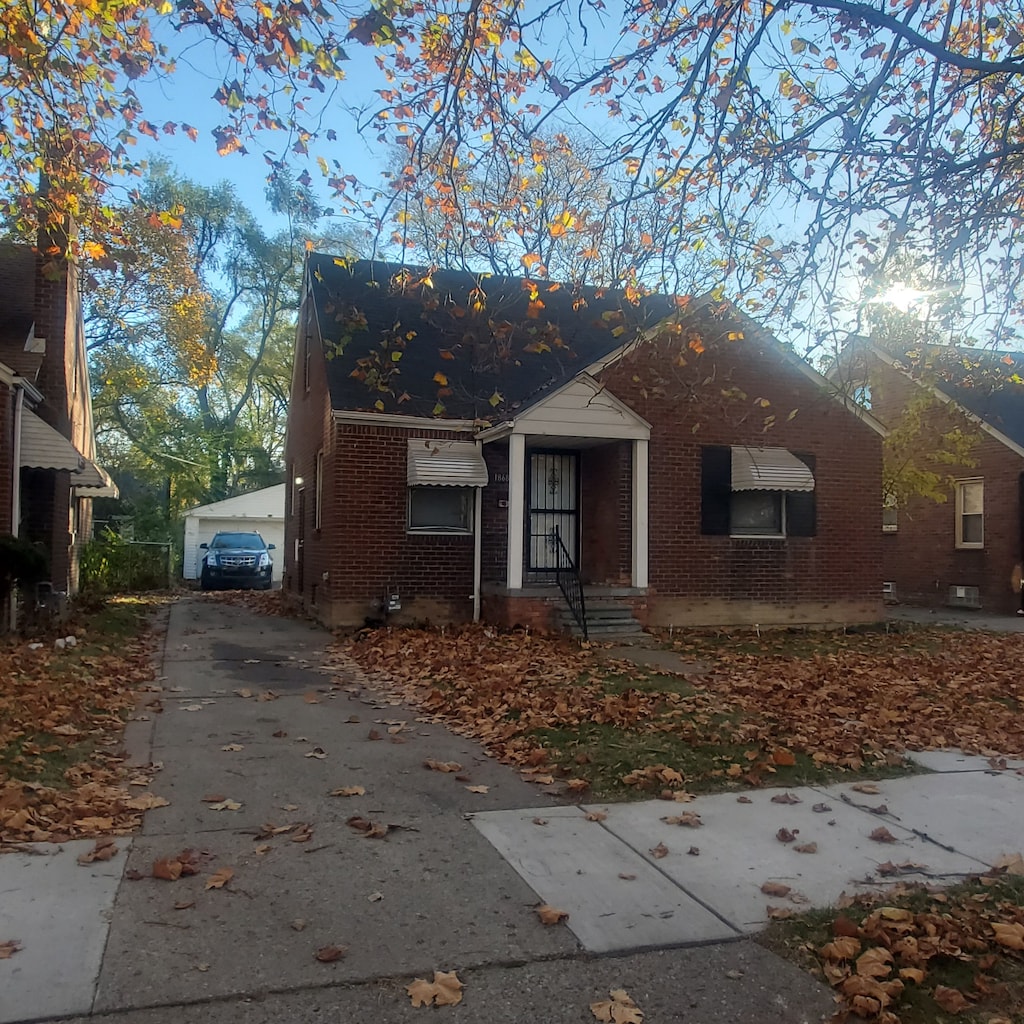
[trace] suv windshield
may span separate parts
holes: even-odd
[[[240,548],[261,550],[265,548],[265,544],[261,536],[255,533],[222,533],[216,535],[209,546],[213,548]]]

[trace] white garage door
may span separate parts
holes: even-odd
[[[274,581],[280,583],[284,557],[284,524],[281,520],[251,518],[213,519],[189,517],[186,524],[185,546],[183,564],[183,578],[188,579],[199,579],[203,551],[200,545],[211,541],[217,532],[258,532],[268,544],[274,544],[277,548],[272,552]]]

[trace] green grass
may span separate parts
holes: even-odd
[[[57,736],[43,732],[21,738],[0,751],[0,777],[6,770],[12,778],[19,778],[56,789],[70,788],[65,775],[68,769],[91,758],[97,749],[97,741],[91,738],[75,744],[69,744]],[[40,752],[36,754],[28,752],[37,748]],[[60,749],[47,749],[56,746]]]
[[[954,627],[928,626],[902,622],[872,624],[841,629],[818,629],[807,627],[767,627],[760,630],[740,629],[730,631],[712,630],[693,630],[677,631],[670,637],[663,633],[660,639],[671,649],[698,659],[711,659],[720,654],[740,654],[769,657],[792,657],[801,658],[832,655],[842,652],[882,655],[888,653],[935,652],[939,647],[938,633],[956,632]]]
[[[727,774],[731,764],[741,764],[745,771],[750,762],[745,756],[752,746],[729,742],[726,737],[731,717],[722,715],[711,726],[706,743],[665,732],[629,730],[606,724],[590,723],[575,729],[543,729],[533,734],[538,743],[548,750],[551,763],[588,779],[591,783],[590,796],[606,800],[648,799],[660,791],[660,786],[645,788],[625,784],[621,779],[633,770],[660,764],[673,768],[684,776],[684,789],[695,794],[726,791],[747,792],[752,788],[747,781]],[[762,773],[761,780],[764,786],[789,788],[863,779],[885,779],[920,773],[923,769],[909,762],[892,765],[867,766],[855,772],[817,764],[806,754],[796,754],[793,766],[775,766],[775,771]],[[715,724],[723,728],[723,736],[715,735]]]
[[[630,672],[604,672],[597,674],[592,673],[584,677],[582,681],[593,681],[599,683],[607,694],[620,695],[630,690],[648,693],[674,693],[683,696],[691,696],[697,691],[685,676],[648,670],[638,667]]]
[[[1004,900],[1017,906],[1024,902],[1024,878],[1005,876],[989,885],[975,879],[946,890],[940,899],[920,887],[899,896],[893,896],[873,905],[855,905],[841,911],[821,909],[773,923],[755,939],[771,951],[822,978],[818,949],[834,938],[833,924],[840,914],[859,925],[877,905],[901,907],[915,913],[949,914],[957,905],[969,906],[979,899],[989,906]],[[892,1008],[903,1024],[985,1024],[1000,1017],[1016,1021],[1024,1020],[1024,960],[1021,955],[1000,949],[993,964],[984,971],[996,987],[996,991],[967,1010],[954,1016],[942,1010],[933,995],[936,986],[940,985],[971,992],[976,978],[981,973],[976,956],[967,961],[951,956],[937,956],[928,961],[926,977],[921,985],[907,984],[898,1002]]]

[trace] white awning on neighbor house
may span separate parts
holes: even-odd
[[[811,468],[785,448],[769,448],[755,449],[743,446],[732,446],[732,491],[765,490],[798,491],[813,491],[816,486]]]
[[[480,445],[474,442],[423,439],[419,438],[408,440],[408,486],[440,486],[485,487],[488,482],[488,473]]]
[[[68,439],[30,410],[24,409],[21,414],[20,467],[67,471],[72,474],[72,483],[78,496],[85,497],[117,497],[118,491],[108,474],[76,449]]]
[[[73,488],[76,497],[108,497],[117,498],[119,494],[118,488],[106,471],[91,461],[87,459],[85,466],[81,473],[72,477]]]

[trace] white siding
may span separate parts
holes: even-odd
[[[598,438],[643,440],[649,438],[650,428],[640,417],[589,377],[579,377],[515,418],[515,432],[535,435],[560,436],[581,436]]]

